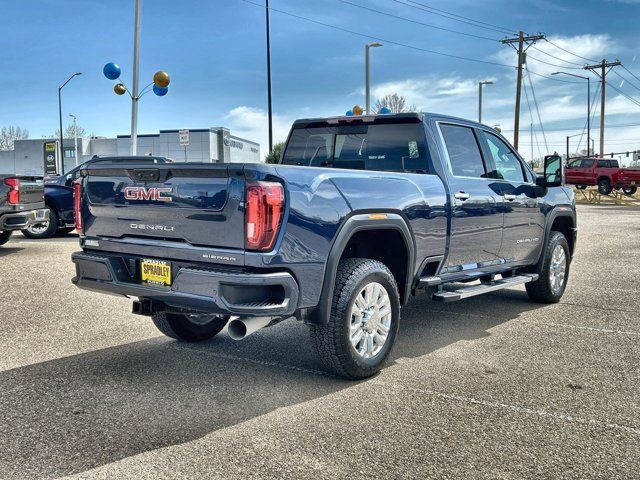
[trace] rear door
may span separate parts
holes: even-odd
[[[485,157],[490,168],[489,176],[495,180],[493,188],[501,194],[504,202],[504,227],[500,252],[500,256],[508,262],[529,262],[536,258],[544,238],[544,216],[540,208],[540,201],[536,194],[535,181],[533,176],[512,148],[499,136],[487,130],[482,130],[482,145],[485,152]]]
[[[503,217],[503,199],[492,187],[492,181],[487,176],[487,170],[481,150],[476,130],[471,126],[446,122],[438,122],[438,126],[444,146],[449,169],[448,173],[451,199],[451,228],[449,248],[446,264],[447,272],[474,269],[489,265],[500,263],[500,247],[502,239]]]
[[[122,238],[158,239],[184,245],[239,249],[244,249],[244,213],[242,203],[244,192],[244,178],[243,167],[224,164],[179,165],[175,164],[155,165],[151,167],[136,165],[103,166],[97,164],[88,166],[86,170],[88,174],[84,184],[90,215],[85,222],[84,231],[87,236]]]

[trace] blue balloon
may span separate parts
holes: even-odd
[[[163,96],[167,94],[168,92],[168,87],[158,87],[158,86],[154,84],[153,87],[153,92],[158,96]]]
[[[391,114],[392,112],[393,111],[389,108],[387,107],[383,107],[379,110],[379,114]]]
[[[119,78],[121,74],[121,70],[119,66],[119,65],[116,64],[112,62],[106,64],[103,68],[103,73],[105,77],[111,80],[115,80]]]
[[[353,116],[354,114],[352,110],[348,110],[345,115],[348,116]]]

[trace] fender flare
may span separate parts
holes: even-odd
[[[543,253],[547,244],[548,240],[550,236],[551,228],[556,219],[562,217],[567,217],[571,219],[573,227],[571,227],[575,230],[577,226],[576,221],[576,216],[575,212],[571,207],[567,206],[559,206],[554,208],[548,215],[545,227],[544,238],[543,244],[537,259],[536,264],[540,261],[540,257]],[[574,246],[572,253],[573,256],[575,249],[575,241]],[[569,241],[570,239],[566,239]]]
[[[407,273],[404,287],[404,295],[401,299],[401,304],[405,304],[410,294],[414,276],[415,252],[415,246],[412,233],[405,219],[397,213],[375,212],[352,215],[345,221],[339,230],[331,247],[324,271],[320,300],[312,318],[312,323],[321,324],[328,323],[331,308],[332,296],[339,262],[346,246],[355,233],[366,230],[397,230],[403,238],[407,251]],[[383,213],[386,217],[381,219],[371,218],[371,213]]]

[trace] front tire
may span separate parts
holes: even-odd
[[[603,178],[598,181],[598,192],[603,195],[608,195],[611,193],[612,189],[610,181],[606,178]]]
[[[49,220],[45,222],[36,223],[22,230],[22,234],[29,239],[44,239],[52,237],[56,234],[58,226],[58,216],[54,209],[47,207],[46,208],[49,212]]]
[[[222,317],[211,314],[195,314],[168,312],[156,312],[151,318],[156,327],[165,335],[171,338],[188,342],[196,342],[208,340],[218,334],[225,326],[228,321],[229,317]]]
[[[0,231],[0,246],[3,245],[8,242],[12,234],[12,231]]]
[[[568,279],[570,264],[570,252],[567,240],[561,232],[552,231],[548,242],[540,260],[537,271],[539,277],[537,281],[525,283],[525,288],[530,299],[539,303],[555,303],[559,302],[565,291]]]
[[[341,261],[338,267],[329,320],[327,325],[310,325],[310,331],[312,340],[323,364],[329,370],[348,379],[360,379],[369,377],[379,372],[392,350],[398,330],[400,317],[400,298],[395,280],[389,269],[379,261],[359,258],[349,258]]]

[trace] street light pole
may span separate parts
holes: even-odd
[[[61,95],[62,89],[76,76],[81,75],[81,72],[76,72],[65,81],[58,89],[59,116],[59,124],[60,132],[59,130],[60,152],[60,161],[59,159],[60,167],[60,172],[61,176],[64,172],[64,156],[63,139],[62,118]]]
[[[139,98],[138,94],[139,63],[139,49],[141,14],[141,0],[135,0],[134,23],[134,43],[133,66],[133,86],[131,94],[132,98],[131,131],[130,155],[136,155],[137,151],[137,125],[138,103]]]
[[[590,148],[591,142],[590,127],[591,129],[590,114],[591,105],[590,98],[590,77],[586,76],[583,76],[566,72],[559,71],[551,74],[554,75],[562,74],[588,80],[587,81],[587,156],[590,156]]]
[[[483,85],[490,85],[494,83],[491,81],[482,81],[478,83],[479,89],[479,96],[478,117],[478,123],[482,123],[482,99]]]
[[[79,165],[78,158],[78,154],[77,133],[77,129],[76,116],[72,114],[68,115],[73,118],[73,122],[74,142],[74,151],[75,165],[77,166]]]
[[[366,98],[365,105],[365,113],[368,114],[370,113],[370,48],[382,47],[382,44],[378,42],[374,42],[365,45],[365,94]]]

